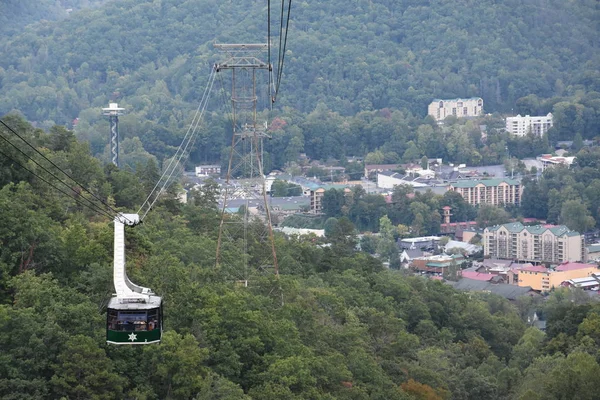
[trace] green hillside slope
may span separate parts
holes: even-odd
[[[324,101],[335,111],[352,114],[363,109],[406,108],[422,116],[430,99],[436,97],[483,96],[488,111],[510,110],[518,98],[531,94],[544,98],[564,94],[570,85],[599,85],[585,73],[598,58],[597,28],[600,14],[595,1],[565,2],[556,0],[482,1],[452,1],[409,2],[365,1],[298,2],[294,4],[282,104],[290,105],[304,112],[312,110],[317,101]],[[264,41],[266,37],[265,6],[252,1],[223,2],[209,1],[135,1],[129,0],[87,13],[59,24],[45,24],[4,42],[2,48],[2,112],[15,107],[36,120],[52,119],[62,124],[75,117],[80,110],[119,89],[121,96],[131,96],[144,85],[149,69],[171,68],[171,74],[165,76],[171,94],[180,94],[184,100],[195,100],[197,95],[188,83],[206,73],[207,61],[215,58],[215,52],[207,45],[215,41],[223,42]]]
[[[70,132],[58,126],[46,133],[15,117],[6,118],[39,152],[20,152],[0,140],[0,265],[0,399],[59,399],[344,400],[573,399],[590,400],[598,398],[594,379],[600,372],[597,357],[600,340],[600,306],[582,291],[560,288],[543,300],[538,295],[511,301],[489,293],[461,292],[439,281],[384,268],[380,260],[355,250],[356,234],[333,235],[330,246],[322,246],[322,239],[276,237],[280,276],[278,280],[251,261],[248,287],[235,284],[241,273],[233,265],[214,266],[219,216],[214,193],[190,193],[190,203],[179,204],[174,191],[167,191],[140,226],[126,229],[128,274],[134,281],[154,289],[164,300],[165,328],[161,344],[138,347],[106,345],[105,304],[113,292],[112,270],[113,230],[110,214],[103,216],[89,207],[109,204],[121,210],[137,210],[159,173],[153,163],[135,174],[100,164]],[[25,158],[25,154],[41,162],[43,153],[98,197],[90,203],[81,202],[83,192],[56,191],[41,180],[45,171]],[[249,260],[262,260],[265,248],[255,243],[248,247]],[[529,325],[535,311],[547,321],[546,333]],[[241,247],[227,247],[224,260],[241,260]],[[29,165],[35,176],[18,167],[9,157]],[[407,205],[397,202],[387,205],[409,213]],[[0,126],[0,134],[24,146]],[[66,188],[56,180],[49,179],[58,188]],[[249,228],[262,230],[253,223]]]
[[[314,159],[339,158],[345,155],[361,155],[381,149],[385,162],[419,159],[423,154],[475,165],[501,162],[507,146],[511,154],[534,156],[547,148],[547,143],[518,143],[500,136],[483,145],[474,126],[464,128],[458,136],[434,126],[417,131],[431,99],[471,96],[482,96],[486,112],[554,113],[556,129],[550,134],[550,140],[596,137],[600,134],[600,51],[597,38],[600,14],[596,1],[565,2],[557,0],[469,1],[335,1],[321,2],[294,2],[282,86],[277,106],[287,125],[272,147],[272,166],[279,169],[301,151]],[[15,110],[44,129],[80,118],[76,134],[91,143],[94,154],[106,153],[106,123],[98,110],[113,99],[127,108],[129,115],[122,118],[125,151],[148,156],[146,151],[163,159],[173,153],[204,90],[212,64],[222,58],[211,44],[266,41],[266,3],[246,0],[231,2],[200,0],[124,1],[109,3],[100,9],[83,11],[60,23],[41,23],[19,35],[4,38],[0,42],[0,115]],[[198,141],[194,161],[217,162],[227,142],[227,118],[215,94]],[[499,120],[482,122],[500,128]],[[387,108],[395,112],[374,113]]]
[[[52,21],[66,18],[69,13],[74,12],[80,9],[96,6],[102,3],[105,3],[109,0],[5,0],[0,3],[0,36],[14,35],[23,31],[27,25],[35,23],[41,20]]]

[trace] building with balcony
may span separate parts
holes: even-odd
[[[479,98],[470,98],[464,99],[459,98],[455,99],[450,99],[446,100],[438,99],[434,99],[428,107],[428,115],[432,116],[436,121],[440,122],[449,116],[454,116],[458,118],[470,118],[479,116],[483,114],[483,99]]]
[[[513,179],[503,178],[466,181],[461,181],[449,184],[448,190],[457,192],[471,205],[489,204],[497,206],[509,204],[519,205],[520,203],[523,189],[519,181]]]
[[[547,133],[549,129],[553,126],[553,115],[550,113],[545,116],[530,116],[528,115],[524,116],[518,115],[514,117],[506,117],[506,131],[515,136],[525,136],[529,133],[532,133],[537,136],[542,136]]]
[[[514,222],[485,228],[483,236],[484,244],[484,256],[494,258],[537,262],[556,263],[585,261],[586,257],[584,236],[577,232],[569,230],[566,226],[543,225],[525,226],[519,222]]]

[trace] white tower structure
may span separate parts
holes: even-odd
[[[124,113],[125,108],[119,108],[117,103],[109,103],[109,108],[103,108],[103,115],[109,117],[110,125],[110,139],[109,139],[111,155],[111,161],[115,166],[119,167],[119,145],[118,122],[118,117]]]

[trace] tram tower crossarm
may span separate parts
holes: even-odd
[[[224,69],[245,68],[265,69],[272,70],[272,66],[257,58],[257,55],[268,50],[268,44],[219,44],[215,43],[213,46],[221,52],[229,54],[229,59],[223,62],[215,64],[215,68],[217,72]]]

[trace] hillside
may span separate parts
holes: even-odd
[[[140,226],[126,230],[128,273],[134,281],[152,288],[164,298],[165,329],[161,344],[138,347],[105,345],[105,305],[112,292],[112,219],[83,206],[81,192],[73,197],[50,188],[40,178],[44,172],[31,162],[27,164],[37,176],[25,172],[6,156],[25,163],[25,156],[1,141],[0,150],[0,266],[0,397],[4,399],[84,399],[317,400],[439,400],[596,399],[594,379],[600,372],[597,357],[600,340],[599,305],[582,292],[561,288],[544,300],[529,296],[514,302],[485,293],[462,293],[438,281],[383,268],[379,260],[355,250],[355,234],[332,236],[330,247],[320,246],[310,238],[276,238],[281,280],[260,272],[251,275],[249,287],[236,286],[236,271],[213,266],[219,213],[209,193],[191,193],[189,204],[180,204],[173,193],[164,196]],[[152,162],[134,174],[108,166],[104,168],[69,131],[57,126],[46,133],[15,117],[6,118],[35,147],[94,192],[97,198],[121,210],[137,209],[158,173]],[[548,321],[546,334],[527,324],[534,310]],[[241,259],[239,247],[227,249],[227,259]],[[248,249],[251,260],[266,249],[253,245]],[[27,155],[41,161],[32,151]]]
[[[4,0],[0,6],[0,36],[10,36],[24,31],[28,25],[35,23],[42,20],[49,21],[61,20],[67,17],[71,12],[75,12],[81,9],[97,6],[110,0]]]
[[[519,98],[532,94],[544,99],[572,94],[577,90],[600,90],[600,82],[596,68],[599,56],[597,36],[600,17],[595,1],[589,0],[572,3],[556,0],[468,1],[365,1],[347,2],[339,0],[326,2],[294,2],[281,106],[288,105],[304,113],[312,111],[318,102],[325,102],[331,110],[347,115],[370,109],[405,109],[422,117],[431,98],[483,96],[487,112],[512,110]],[[265,5],[254,1],[220,2],[205,0],[185,0],[143,1],[125,0],[101,9],[84,11],[61,23],[45,23],[29,29],[26,34],[5,38],[2,42],[0,115],[15,108],[37,122],[49,120],[62,124],[68,123],[89,107],[103,105],[114,93],[139,108],[142,94],[159,90],[156,86],[164,82],[169,98],[163,105],[168,113],[188,107],[197,100],[211,63],[218,56],[210,45],[214,42],[264,42],[266,34]],[[149,120],[158,116],[149,112]]]
[[[304,151],[312,160],[376,154],[374,158],[388,163],[413,161],[425,156],[474,165],[501,163],[507,153],[532,157],[548,150],[548,142],[600,136],[600,82],[597,33],[600,12],[593,0],[570,3],[555,0],[491,1],[464,1],[400,2],[363,0],[351,3],[340,1],[294,3],[282,87],[274,115],[282,118],[265,162],[265,169],[282,168]],[[137,163],[157,156],[159,163],[174,153],[207,83],[211,65],[222,57],[211,45],[215,42],[265,42],[266,5],[252,1],[224,2],[192,0],[137,1],[127,0],[75,13],[59,23],[43,22],[28,28],[25,33],[0,38],[0,114],[16,111],[46,130],[56,123],[69,126],[78,117],[77,136],[90,143],[94,155],[108,159],[106,122],[99,110],[110,101],[117,101],[128,110],[121,120],[125,166],[135,168]],[[220,94],[221,83],[217,83],[190,162],[223,162],[221,155],[230,141],[230,124]],[[486,111],[495,116],[469,125],[440,127],[423,118],[430,99],[459,96],[482,96]],[[498,112],[555,115],[555,127],[543,141],[530,138],[524,141],[497,134],[502,125]],[[477,125],[488,125],[488,142],[482,143]]]
[[[377,1],[294,3],[282,86],[276,109],[264,118],[279,118],[268,146],[264,170],[282,169],[296,161],[300,152],[320,161],[358,155],[376,163],[414,162],[424,156],[442,158],[445,162],[474,165],[500,164],[508,154],[521,158],[547,153],[556,141],[600,138],[600,78],[597,34],[600,17],[596,3],[590,0],[570,4],[553,0],[455,2],[446,0],[426,3]],[[215,42],[264,42],[266,29],[265,4],[245,0],[229,3],[193,0],[135,1],[126,0],[78,12],[60,23],[44,22],[30,27],[25,33],[0,38],[0,113],[17,112],[45,130],[57,123],[71,127],[76,120],[75,135],[89,142],[94,155],[108,161],[107,122],[99,110],[110,101],[118,101],[128,112],[121,118],[122,158],[125,167],[135,169],[138,163],[154,158],[160,164],[175,152],[207,84],[211,66],[223,57],[211,46]],[[222,73],[215,86],[189,164],[225,162],[231,134],[229,117],[222,99],[230,75]],[[485,112],[494,114],[476,121],[447,121],[443,127],[424,117],[432,97],[483,96]],[[553,113],[555,126],[546,137],[514,138],[502,133],[502,112],[538,115]],[[481,125],[487,126],[487,140],[482,140]]]

